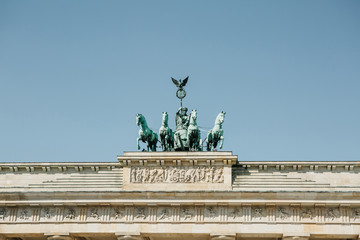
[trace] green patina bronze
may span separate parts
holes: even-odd
[[[187,137],[189,145],[189,149],[192,151],[202,151],[202,149],[201,144],[202,146],[200,131],[197,125],[197,110],[192,110],[190,114],[190,118],[188,130],[187,135]]]
[[[140,128],[139,132],[139,136],[137,139],[137,144],[138,150],[140,150],[140,146],[139,141],[146,142],[147,144],[147,151],[151,150],[152,151],[156,151],[156,146],[158,141],[158,137],[156,133],[154,133],[148,126],[145,117],[141,114],[137,114],[136,119],[136,123]]]
[[[220,141],[220,144],[219,148],[222,149],[223,145],[223,139],[224,141],[222,125],[224,121],[225,115],[227,113],[223,112],[220,112],[217,117],[215,121],[215,124],[212,130],[209,131],[206,139],[207,147],[207,151],[211,151],[211,150],[215,151],[219,141]]]
[[[167,112],[163,112],[162,117],[162,125],[159,130],[159,133],[161,145],[163,151],[173,151],[174,149],[174,134],[171,128],[169,128],[168,123],[168,114]]]
[[[187,114],[188,109],[182,106],[182,99],[186,96],[186,92],[184,88],[188,81],[189,76],[182,80],[178,80],[171,78],[174,84],[178,87],[176,95],[180,100],[180,106],[175,115],[176,129],[174,133],[168,125],[168,113],[163,111],[162,118],[162,124],[159,130],[160,142],[158,139],[158,135],[149,128],[143,115],[137,114],[136,123],[140,128],[139,133],[139,137],[137,140],[138,149],[140,149],[139,141],[147,142],[147,151],[156,151],[157,144],[158,140],[161,144],[162,151],[201,151],[203,150],[200,130],[197,124],[197,110],[192,110],[189,116]],[[222,149],[224,139],[222,125],[224,121],[225,112],[220,112],[217,117],[213,129],[208,132],[206,139],[206,151],[216,151],[216,148],[220,141],[220,144],[219,148]]]
[[[186,95],[186,91],[182,88],[187,84],[188,80],[189,77],[187,77],[183,80],[177,80],[173,78],[171,78],[173,82],[178,88],[177,93],[176,91],[176,95],[180,100],[180,105],[182,108],[182,100]]]

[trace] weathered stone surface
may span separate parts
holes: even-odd
[[[360,162],[245,162],[237,163],[237,157],[228,152],[174,152],[150,153],[128,152],[118,158],[119,163],[0,163],[0,236],[4,239],[18,238],[32,240],[45,240],[50,238],[88,240],[112,239],[128,239],[161,240],[170,239],[271,239],[357,239],[360,232]],[[139,170],[139,178],[131,172]]]

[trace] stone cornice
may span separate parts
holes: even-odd
[[[121,166],[195,166],[199,165],[216,166],[231,166],[237,163],[237,156],[232,154],[232,152],[124,152],[124,156],[118,156],[117,158]]]
[[[245,161],[238,161],[236,164],[245,168],[256,168],[260,170],[266,170],[269,168],[273,168],[277,170],[297,171],[305,169],[316,171],[320,170],[327,171],[325,170],[331,171],[335,171],[335,170],[339,171],[343,170],[344,171],[354,171],[355,168],[360,168],[360,161],[253,161],[249,162]]]
[[[94,171],[105,170],[110,170],[116,168],[120,168],[119,164],[115,162],[114,163],[106,162],[68,162],[70,163],[64,162],[56,162],[52,163],[48,162],[46,163],[0,163],[0,173],[5,172],[50,172],[54,171],[58,172],[73,171],[77,171],[90,170]]]

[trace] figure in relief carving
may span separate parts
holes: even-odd
[[[97,219],[100,219],[98,212],[98,209],[96,208],[92,208],[90,211],[90,217]]]
[[[259,208],[255,208],[254,211],[254,213],[255,217],[259,217],[257,218],[262,219],[263,216],[264,218],[263,212],[262,214],[263,209]]]
[[[51,217],[51,212],[50,208],[46,207],[48,208],[44,208],[44,216],[46,219],[50,219]]]
[[[206,180],[204,181],[208,182],[212,182],[213,180],[214,167],[210,167],[212,168],[207,168],[205,172],[206,172]]]
[[[65,218],[72,220],[75,219],[75,213],[76,213],[74,209],[73,208],[69,208],[68,210],[67,208],[67,215],[66,213]]]
[[[161,216],[160,214],[159,220],[166,219],[170,218],[170,213],[168,209],[165,209],[161,211]]]
[[[114,208],[114,213],[115,213],[114,217],[115,219],[119,219],[123,218],[123,213],[125,212],[117,208]]]
[[[360,210],[356,209],[353,209],[353,219],[356,220],[358,218],[360,218]]]
[[[214,173],[213,182],[220,183],[218,182],[222,182],[222,179],[221,179],[223,176],[223,169],[221,168],[217,168]]]
[[[337,218],[337,216],[334,209],[333,208],[329,208],[327,211],[327,215],[329,219],[330,218],[331,220],[335,220],[333,219]]]
[[[27,209],[23,209],[25,210],[22,210],[21,209],[20,214],[19,218],[25,220],[29,219],[29,217],[28,213],[29,213]]]
[[[136,170],[133,170],[132,168],[131,175],[131,182],[137,182],[136,176],[137,174],[136,175]]]
[[[280,218],[283,220],[289,217],[290,215],[286,212],[284,208],[280,208],[278,209]]]
[[[136,183],[207,183],[223,183],[224,179],[223,168],[221,167],[164,167],[132,167],[130,175],[130,181]]]
[[[184,220],[188,220],[186,219],[192,220],[193,216],[193,213],[188,209],[190,208],[183,208],[182,211],[184,215]]]
[[[215,218],[217,213],[216,212],[214,208],[215,207],[210,206],[212,207],[208,207],[205,209],[207,209],[209,213],[209,217],[213,219],[214,218]]]
[[[137,208],[136,207],[137,213],[136,215],[135,218],[146,219],[145,210],[145,208],[141,207]]]
[[[142,182],[143,178],[142,179],[143,169],[139,168],[137,168],[136,173],[136,181],[138,182]]]
[[[232,217],[233,219],[237,219],[235,218],[240,217],[240,210],[237,208],[235,208],[234,211],[230,212],[230,217]]]
[[[310,218],[312,220],[314,217],[312,210],[308,208],[309,209],[307,209],[303,212],[302,213],[302,217],[305,218]]]
[[[2,207],[1,209],[0,207],[0,219],[3,220],[5,219],[7,211],[7,209]]]

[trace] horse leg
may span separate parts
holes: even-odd
[[[222,135],[220,138],[221,144],[220,142],[220,147],[218,148],[222,149],[223,145],[224,137]]]
[[[161,142],[161,146],[163,151],[166,151],[166,135],[165,137],[162,133],[160,136]]]
[[[208,134],[206,142],[207,144],[207,151],[211,151],[211,147],[212,143],[211,144],[212,141],[211,130]]]
[[[140,146],[139,141],[140,141],[140,137],[138,137],[137,140],[137,146],[138,150],[140,150]]]

